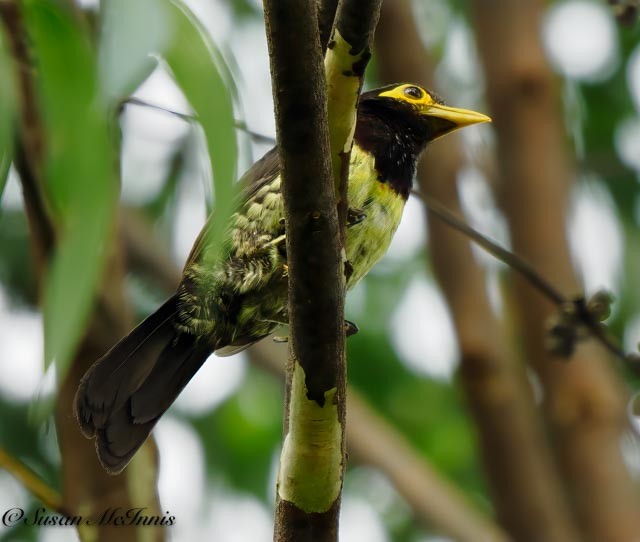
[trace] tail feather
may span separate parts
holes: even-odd
[[[75,399],[75,410],[83,434],[89,438],[95,436],[97,428],[103,426],[110,412],[122,408],[127,398],[141,385],[155,365],[159,355],[172,338],[174,332],[172,322],[177,309],[176,300],[173,296],[155,312],[143,321],[101,358],[93,364],[81,380]]]
[[[144,424],[133,424],[126,409],[120,409],[111,415],[107,424],[98,430],[96,434],[96,448],[100,462],[108,473],[115,474],[122,472],[133,456],[145,441],[156,423],[157,419]]]
[[[167,410],[192,377],[206,360],[211,352],[210,348],[203,348],[194,344],[192,336],[181,335],[175,343],[167,347],[160,356],[155,366],[143,384],[131,397],[131,415],[135,424],[143,424],[158,417]],[[176,359],[180,359],[180,363],[176,363]]]
[[[146,439],[160,417],[169,407],[209,355],[212,349],[199,343],[194,336],[176,333],[172,322],[178,308],[175,295],[125,337],[90,368],[82,379],[75,397],[74,409],[83,433],[88,438],[95,437],[98,456],[106,470],[112,473],[120,473]]]

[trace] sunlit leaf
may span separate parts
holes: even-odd
[[[105,0],[103,4],[103,22],[99,52],[99,67],[102,89],[106,96],[115,103],[128,96],[149,76],[158,64],[153,54],[163,51],[171,38],[171,26],[170,15],[164,3],[153,0]]]
[[[233,87],[221,57],[199,22],[183,3],[176,0],[164,0],[171,9],[174,23],[173,40],[166,53],[166,60],[173,73],[176,81],[194,110],[205,135],[213,180],[213,188],[215,211],[209,221],[207,245],[210,255],[215,252],[215,247],[219,247],[227,220],[233,209],[235,190],[234,184],[237,150],[232,101],[229,89]]]
[[[115,163],[112,153],[105,105],[100,96],[96,63],[90,41],[70,14],[49,2],[38,1],[27,4],[26,19],[34,42],[39,78],[38,82],[45,125],[46,156],[45,171],[46,191],[59,233],[59,240],[45,280],[44,304],[45,366],[55,360],[59,377],[64,374],[76,347],[82,337],[105,259],[105,249],[116,199],[116,185],[113,178]]]

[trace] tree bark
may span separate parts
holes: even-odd
[[[316,0],[318,13],[318,24],[320,36],[320,40],[323,52],[323,55],[326,50],[333,27],[336,12],[338,6],[339,0]]]
[[[276,117],[276,128],[282,167],[282,190],[285,208],[287,254],[289,281],[289,303],[290,343],[285,406],[285,435],[277,486],[276,518],[274,539],[281,542],[298,540],[321,541],[337,540],[340,496],[345,462],[344,446],[345,394],[346,366],[343,329],[344,291],[343,267],[337,211],[331,167],[326,104],[326,88],[315,6],[313,2],[265,0],[264,7],[271,66]]]
[[[339,2],[323,71],[322,51],[315,3],[265,0],[265,14],[276,109],[276,124],[282,171],[288,256],[290,349],[287,383],[284,444],[280,464],[275,532],[275,540],[337,540],[340,499],[346,459],[344,438],[346,378],[346,361],[344,347],[344,306],[345,278],[348,266],[344,259],[345,226],[347,210],[347,176],[356,106],[382,0],[343,0]],[[324,19],[332,9],[327,2]]]
[[[496,129],[499,161],[498,196],[509,223],[514,251],[535,264],[540,271],[569,297],[583,290],[572,265],[566,235],[566,209],[573,172],[565,142],[558,85],[545,59],[539,36],[544,3],[536,0],[515,3],[504,0],[476,0],[472,3],[480,55],[485,68],[489,102]],[[640,531],[640,500],[621,456],[620,438],[626,425],[625,404],[627,395],[603,351],[592,342],[582,345],[569,363],[560,363],[545,351],[545,324],[556,308],[520,279],[513,276],[511,294],[517,302],[520,330],[524,340],[524,354],[539,376],[544,387],[544,412],[553,437],[558,464],[570,492],[584,540],[604,541],[636,540]]]

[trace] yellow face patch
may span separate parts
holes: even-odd
[[[418,114],[424,117],[431,117],[448,121],[451,123],[451,127],[445,131],[434,136],[434,139],[456,129],[474,124],[486,122],[491,122],[490,117],[474,111],[447,106],[437,100],[428,92],[424,89],[414,84],[403,84],[381,93],[377,96],[390,98],[410,105],[414,107]]]
[[[392,89],[379,94],[380,97],[388,97],[414,105],[418,106],[421,109],[432,105],[436,103],[431,95],[425,89],[413,84],[402,84]]]

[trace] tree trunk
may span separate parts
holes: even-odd
[[[514,251],[535,265],[539,271],[569,297],[583,290],[572,265],[566,235],[566,208],[573,174],[565,140],[558,85],[546,62],[539,37],[544,2],[529,0],[516,3],[504,0],[474,0],[473,5],[479,50],[485,67],[489,101],[497,135],[499,166],[497,190],[500,202],[508,219]],[[513,276],[511,294],[516,301],[526,359],[537,372],[544,387],[544,411],[554,442],[558,465],[570,491],[583,539],[597,541],[636,540],[640,531],[640,501],[621,454],[620,438],[626,425],[625,406],[627,395],[603,351],[592,342],[582,345],[569,363],[561,363],[545,351],[545,325],[557,309],[521,279]]]
[[[434,271],[451,310],[461,352],[460,377],[471,414],[476,420],[484,464],[499,519],[514,539],[519,541],[558,540],[569,541],[578,539],[534,405],[531,391],[522,368],[506,346],[507,342],[500,325],[493,315],[486,291],[486,277],[473,255],[469,241],[432,215],[428,213],[429,237]],[[412,17],[410,4],[404,0],[384,5],[377,41],[380,74],[384,82],[408,80],[434,87],[430,60],[423,47]],[[458,140],[450,136],[434,143],[424,156],[419,168],[418,181],[421,192],[460,213],[460,205],[457,189],[457,175],[463,160]],[[413,51],[413,55],[405,55],[406,48]]]

